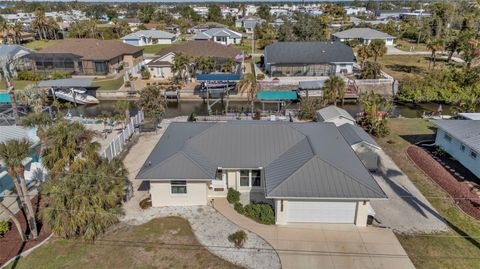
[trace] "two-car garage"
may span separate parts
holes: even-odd
[[[300,223],[335,223],[364,225],[357,223],[357,217],[359,214],[364,215],[368,209],[368,202],[364,203],[355,201],[334,201],[312,200],[275,200],[276,222],[277,224]]]

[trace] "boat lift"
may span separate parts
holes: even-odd
[[[55,101],[57,99],[55,93],[55,88],[65,89],[72,88],[91,88],[92,86],[93,78],[69,78],[65,79],[61,79],[51,80],[40,81],[36,87],[39,88],[50,88],[50,91]],[[75,100],[75,93],[73,93],[73,102],[76,107],[77,103]]]
[[[205,82],[205,89],[206,91],[203,97],[204,102],[206,98],[208,113],[211,114],[212,108],[216,103],[224,101],[224,97],[226,97],[225,111],[228,111],[229,99],[229,92],[231,88],[235,88],[236,84],[241,78],[241,74],[201,74],[196,76],[197,81]],[[219,98],[211,97],[211,95],[219,95]]]
[[[262,106],[262,112],[265,112],[265,104],[268,103],[272,103],[277,104],[277,113],[280,113],[283,108],[284,110],[287,106],[287,103],[298,101],[298,95],[297,91],[293,90],[291,91],[259,91],[257,94],[256,99],[261,102]]]

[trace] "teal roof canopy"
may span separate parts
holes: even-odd
[[[10,97],[8,93],[9,92],[3,92],[5,93],[0,93],[0,103],[9,103],[11,102]]]
[[[259,91],[257,94],[257,100],[274,101],[288,101],[297,100],[298,96],[296,91]]]

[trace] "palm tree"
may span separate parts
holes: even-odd
[[[156,86],[149,86],[140,91],[140,96],[138,102],[138,106],[141,107],[144,112],[146,117],[151,118],[155,118],[161,116],[165,113],[166,105],[166,101],[162,94],[160,87]]]
[[[372,56],[374,57],[374,61],[376,62],[378,57],[381,57],[385,55],[387,51],[387,48],[385,44],[385,41],[378,39],[374,39],[376,40],[372,40],[368,46]]]
[[[52,178],[58,178],[59,174],[68,170],[77,158],[83,154],[96,135],[96,133],[86,128],[83,124],[76,122],[70,123],[65,121],[61,121],[48,128],[46,132],[46,145],[43,151],[43,164],[49,171]]]
[[[26,240],[25,234],[18,219],[9,208],[2,203],[0,201],[0,210],[6,213],[15,225],[18,231],[22,241],[25,242]]]
[[[427,42],[426,46],[431,52],[431,54],[429,66],[429,68],[433,61],[432,69],[436,68],[435,67],[436,59],[436,52],[443,49],[444,48],[443,41],[439,39],[435,38],[430,38]]]
[[[260,88],[258,83],[257,83],[256,79],[252,73],[248,73],[244,75],[242,80],[237,83],[238,92],[241,93],[248,93],[248,97],[251,102],[251,104],[252,114],[254,111],[254,100]]]
[[[0,33],[3,37],[4,44],[8,42],[8,25],[5,19],[1,16],[0,17]]]
[[[26,116],[27,117],[22,118],[22,120],[21,124],[24,126],[32,128],[36,128],[36,133],[39,138],[41,144],[41,148],[40,153],[41,153],[43,147],[45,146],[46,142],[46,132],[47,128],[51,126],[54,122],[52,118],[51,118],[49,114],[40,112],[41,113],[31,113]]]
[[[471,67],[472,63],[476,58],[480,57],[480,40],[474,39],[476,38],[470,38],[464,48],[464,57],[466,64],[466,68],[469,70]]]
[[[36,30],[41,40],[46,39],[47,39],[47,19],[45,16],[45,12],[41,10],[37,10],[35,13],[35,18],[32,22],[32,28]]]
[[[22,34],[23,26],[21,22],[18,21],[11,25],[10,30],[11,35],[12,33],[13,39],[15,44],[20,44],[22,40]]]
[[[233,72],[234,67],[235,63],[234,59],[228,58],[224,64],[222,64],[221,68],[222,70],[220,71],[225,72]]]
[[[28,140],[10,140],[0,144],[0,157],[8,168],[10,176],[13,175],[12,179],[17,180],[17,176],[20,180],[20,186],[21,192],[18,196],[23,195],[23,202],[27,205],[27,210],[28,222],[33,238],[37,238],[38,234],[36,224],[35,215],[28,191],[24,175],[25,169],[23,164],[23,160],[28,157],[31,144]]]
[[[124,125],[124,128],[128,123],[130,119],[130,108],[131,106],[129,101],[119,101],[115,103],[115,109],[120,115],[124,115],[122,117]]]
[[[190,64],[190,59],[187,54],[181,53],[176,53],[174,57],[174,61],[171,69],[173,73],[177,75],[180,79],[185,80],[186,78],[186,74],[189,68]]]
[[[363,68],[365,62],[368,58],[372,57],[372,53],[370,50],[369,46],[365,45],[363,45],[358,48],[357,55],[359,58],[360,59],[362,68]]]
[[[324,93],[324,97],[326,97],[329,102],[333,102],[336,107],[337,104],[337,100],[341,98],[343,104],[345,92],[345,81],[340,77],[335,75],[331,75],[325,82],[323,88]]]

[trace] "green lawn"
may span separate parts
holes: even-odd
[[[407,76],[412,75],[421,75],[426,73],[431,70],[429,70],[429,55],[386,55],[386,56],[379,58],[378,61],[382,66],[382,70],[392,76],[396,79],[401,79]],[[439,60],[437,57],[436,65],[435,69],[445,68],[447,64],[445,60]],[[451,65],[457,65],[452,62]]]
[[[25,47],[36,50],[40,50],[52,45],[53,45],[59,42],[61,40],[49,40],[45,41],[41,40],[35,40],[24,44]]]
[[[237,44],[232,46],[234,47],[241,50],[246,54],[251,54],[252,50],[252,40],[250,39],[246,39],[242,40],[241,44]],[[256,40],[255,43],[255,48],[256,46],[255,53],[263,53],[263,49],[262,51],[258,46],[258,40]]]
[[[398,38],[398,39],[395,40],[396,47],[401,50],[406,51],[429,51],[425,44],[421,43],[417,44],[417,42],[412,41]]]
[[[98,90],[117,90],[123,85],[124,81],[123,76],[121,76],[115,79],[97,79],[92,82],[92,87],[98,87]]]
[[[49,242],[35,250],[25,258],[21,258],[15,268],[96,268],[180,268],[241,268],[213,255],[199,244],[194,235],[188,222],[184,219],[177,217],[158,218],[139,226],[133,226],[122,224],[109,232],[92,244],[79,240],[64,240],[56,239]],[[13,268],[11,263],[8,269]]]
[[[177,44],[181,44],[185,43],[185,41],[179,40],[171,44],[159,44],[153,45],[143,46],[145,55],[146,54],[155,54],[162,50],[163,49],[171,46]]]
[[[451,200],[447,199],[448,195],[410,162],[405,153],[406,148],[413,143],[432,136],[434,132],[429,122],[421,119],[390,119],[391,135],[377,140],[380,145],[425,196],[440,214],[450,223],[451,231],[435,235],[426,235],[422,234],[412,235],[396,234],[402,245],[418,269],[428,268],[443,269],[453,269],[480,268],[480,222],[476,221],[459,210]]]
[[[36,83],[33,81],[29,81],[17,80],[13,80],[13,85],[16,90],[22,90],[26,88],[27,86]],[[6,90],[6,82],[2,80],[1,82],[0,80],[0,90]]]

